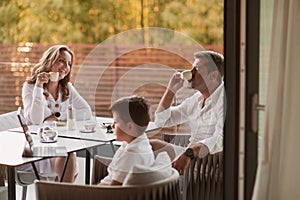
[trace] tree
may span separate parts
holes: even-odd
[[[129,0],[125,1],[119,0],[43,0],[2,0],[0,4],[0,43],[16,43],[23,42],[46,43],[98,43],[118,33],[132,29],[146,27],[160,27],[169,28],[186,34],[202,44],[222,44],[223,32],[223,1],[219,0],[181,0],[177,1],[165,0]]]
[[[196,0],[192,1],[174,1],[165,6],[167,8],[163,11],[162,16],[164,23],[163,25],[170,28],[186,34],[202,44],[223,44],[223,22],[224,24],[223,15],[223,1],[217,0],[212,0],[208,1],[204,0]]]

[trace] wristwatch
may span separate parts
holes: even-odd
[[[192,161],[194,158],[194,152],[192,148],[187,148],[185,151],[185,155],[188,156]]]

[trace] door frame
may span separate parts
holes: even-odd
[[[238,182],[239,170],[238,166],[239,162],[239,108],[240,100],[239,102],[240,90],[240,21],[240,0],[225,1],[224,2],[224,60],[225,64],[224,77],[225,77],[224,81],[226,93],[226,106],[225,104],[226,115],[224,129],[224,188],[223,188],[225,200],[234,200],[238,199]]]
[[[253,0],[249,1],[245,0],[224,0],[224,36],[225,80],[224,78],[226,93],[226,116],[224,130],[224,200],[233,200],[238,199],[239,175],[239,131],[240,113],[245,113],[245,149],[244,174],[244,199],[248,200],[252,198],[252,194],[255,181],[258,157],[258,132],[251,129],[252,109],[252,97],[259,92],[259,37],[260,15],[260,0]],[[240,45],[241,33],[241,23],[246,23],[245,52],[246,77],[245,82],[245,102],[241,102],[240,101],[240,69],[241,49]],[[245,1],[246,5],[246,11],[245,22],[241,22],[241,1]],[[245,111],[240,112],[240,103],[245,103],[245,107]],[[259,118],[256,115],[256,120]]]
[[[245,106],[246,104],[245,119],[245,153],[244,176],[244,200],[251,200],[255,182],[258,160],[258,129],[253,127],[252,128],[253,124],[258,124],[258,119],[257,104],[253,105],[254,96],[258,97],[259,91],[259,59],[260,53],[259,49],[260,43],[259,37],[260,31],[260,0],[253,0],[249,1],[246,1],[246,54],[245,58],[246,68],[246,80],[245,95],[246,99]]]

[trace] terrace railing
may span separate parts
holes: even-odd
[[[144,96],[150,103],[151,110],[154,110],[160,99],[171,76],[174,72],[190,68],[194,52],[201,50],[191,46],[162,46],[158,47],[126,46],[103,45],[100,47],[95,44],[70,44],[69,47],[75,52],[75,64],[72,70],[72,80],[71,80],[81,95],[85,98],[95,111],[97,115],[104,116],[110,116],[107,110],[112,101],[120,97],[127,95],[135,94]],[[42,54],[50,45],[35,44],[28,43],[24,44],[0,44],[0,114],[15,110],[18,106],[22,106],[22,97],[21,99],[22,86],[27,76],[30,76],[30,69],[41,58]],[[204,46],[206,50],[212,50],[223,53],[222,46]],[[180,93],[175,103],[180,102],[183,97]]]

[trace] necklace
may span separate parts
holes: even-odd
[[[46,90],[48,89],[44,89],[43,95],[44,95],[48,105],[47,106],[50,110],[52,106],[51,103],[50,101],[49,103],[49,97],[50,95],[48,91]],[[57,98],[53,98],[55,102],[54,107],[58,109],[60,106],[56,101],[58,100],[58,96],[60,95],[57,95]]]

